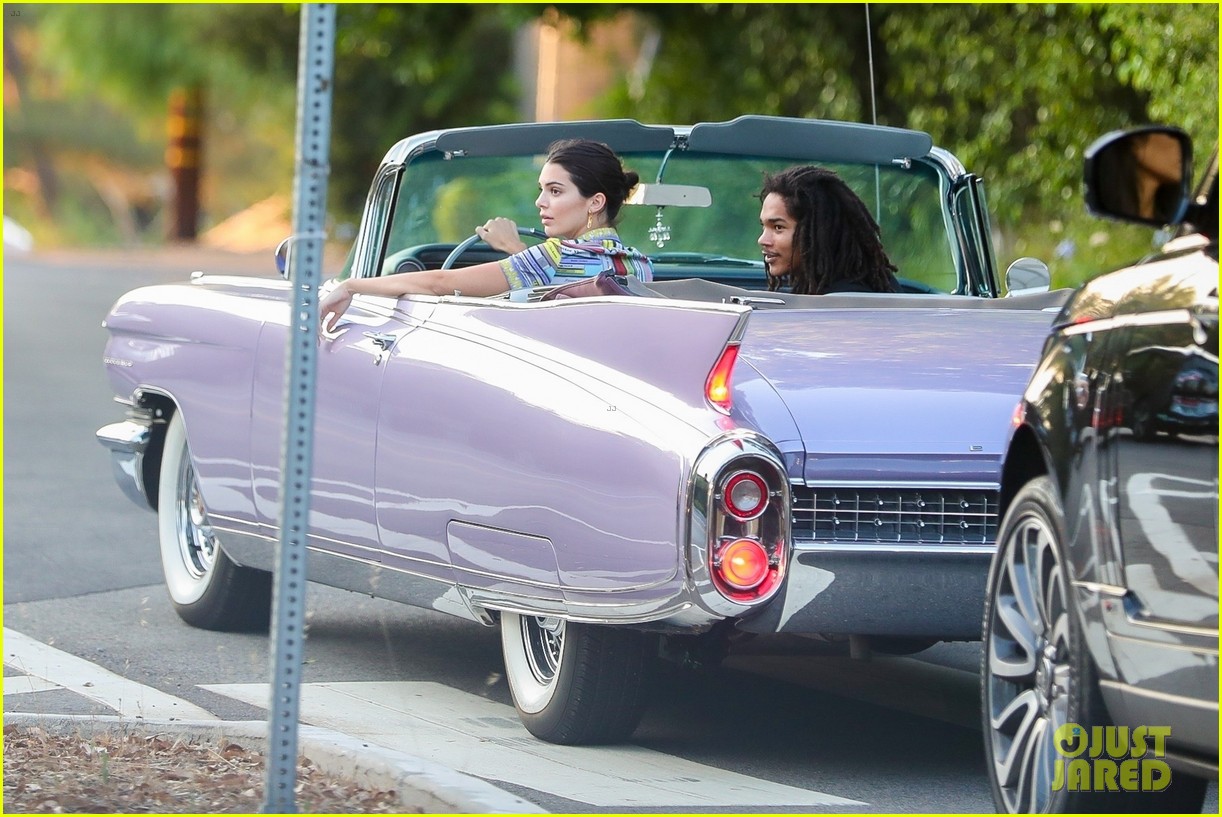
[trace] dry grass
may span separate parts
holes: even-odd
[[[4,731],[3,774],[3,813],[255,813],[262,809],[264,794],[264,758],[260,752],[229,741],[212,743],[195,739],[106,731],[88,736],[55,734],[36,726],[6,725]],[[397,792],[368,789],[332,775],[325,774],[303,758],[297,769],[296,810],[303,813],[403,813],[403,806]]]

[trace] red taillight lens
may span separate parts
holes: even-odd
[[[744,471],[732,475],[726,482],[722,490],[723,504],[726,511],[737,519],[745,521],[759,516],[767,506],[769,495],[768,488],[764,480],[756,474]]]
[[[710,372],[706,382],[706,396],[709,402],[720,411],[726,414],[730,413],[732,407],[731,384],[731,377],[738,353],[739,346],[735,343],[726,346],[713,368]]]
[[[719,555],[720,563],[717,567],[719,576],[729,587],[739,591],[753,590],[761,584],[768,575],[769,565],[768,553],[760,542],[750,539],[737,539],[724,546]]]

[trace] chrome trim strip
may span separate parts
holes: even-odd
[[[434,295],[404,295],[405,299],[429,302],[470,305],[475,304],[485,308],[518,309],[523,307],[522,303],[511,301],[500,296]],[[695,311],[722,312],[741,312],[743,308],[739,305],[720,303],[684,301],[680,304],[667,300],[642,298],[635,301],[638,306],[646,306],[651,309],[672,310],[688,313]],[[531,309],[567,308],[574,302],[570,299],[530,302]],[[627,296],[615,296],[605,295],[580,298],[579,304],[603,303],[621,303]],[[745,332],[745,318],[750,312],[746,312],[732,332],[730,342],[737,342]]]
[[[674,581],[674,574],[652,584],[627,587],[605,588],[565,585],[494,573],[473,568],[454,565],[450,563],[426,559],[402,553],[325,537],[311,533],[308,538],[314,542],[322,542],[359,550],[378,556],[384,556],[421,565],[473,576],[514,583],[525,586],[570,593],[589,593],[612,594],[637,592],[663,586]],[[223,523],[243,525],[252,524],[242,520],[217,514],[209,514],[213,529],[219,532],[255,537],[274,545],[278,540],[278,534],[271,535],[240,528],[227,526]],[[316,552],[364,561],[361,557],[331,550],[323,546],[311,543],[306,546]],[[377,558],[368,562],[390,569],[397,569]],[[405,571],[414,575],[428,576]]]
[[[842,480],[822,480],[812,481],[804,479],[790,479],[791,485],[809,488],[847,488],[892,489],[901,490],[905,489],[972,490],[1000,490],[1000,482],[948,482],[926,481],[864,481]]]
[[[427,574],[417,574],[409,570],[393,567],[375,557],[387,556],[425,566],[441,568],[446,570],[451,569],[451,565],[445,562],[428,560],[379,548],[331,539],[313,534],[308,534],[311,540],[326,542],[363,551],[372,554],[370,558],[339,552],[317,544],[307,544],[307,549],[322,554],[331,555],[379,566],[426,578],[435,578]],[[250,525],[246,521],[210,514],[213,529],[220,532],[256,538],[274,546],[278,541],[278,533],[270,534],[216,524],[216,519]],[[266,529],[267,525],[260,525],[260,529]]]
[[[743,312],[740,316],[725,345],[740,344],[746,333],[747,325],[751,314],[750,310]]]
[[[1056,329],[1065,336],[1074,336],[1099,331],[1107,331],[1127,327],[1189,324],[1193,318],[1191,312],[1185,308],[1153,312],[1130,314],[1072,324],[1062,325]]]
[[[602,588],[565,585],[558,582],[554,584],[542,581],[494,573],[473,568],[454,565],[446,565],[453,569],[456,573],[508,582],[525,586],[541,588],[566,593],[589,593],[614,594],[647,590],[666,585],[675,581],[675,576],[673,572],[669,577],[647,585],[635,585],[630,587]]]
[[[1132,627],[1155,632],[1170,632],[1217,641],[1219,634],[1217,628],[1200,627],[1184,624],[1148,620],[1132,617],[1123,606],[1124,599],[1129,594],[1126,587],[1096,582],[1078,581],[1072,583],[1075,588],[1082,592],[1099,595],[1105,595],[1120,603],[1124,622]],[[1131,640],[1148,641],[1132,634],[1128,634],[1108,628],[1107,635]],[[1105,619],[1105,625],[1121,618],[1113,614]],[[1159,642],[1157,646],[1181,646]],[[1196,652],[1200,652],[1200,648],[1189,648]],[[1215,649],[1211,651],[1216,654],[1219,650]]]
[[[470,605],[474,607],[526,615],[553,616],[580,623],[646,624],[665,621],[693,609],[693,605],[688,601],[676,600],[631,605],[625,604],[575,604],[564,600],[547,600],[504,592],[492,593],[481,588],[472,588],[460,585],[459,589]],[[706,624],[712,624],[717,618],[704,615],[707,619]]]
[[[906,545],[899,543],[892,545],[879,545],[874,543],[863,545],[857,545],[849,543],[825,543],[809,540],[795,540],[793,547],[795,553],[880,554],[897,555],[901,554],[916,555],[927,555],[946,554],[992,556],[996,549],[995,545],[948,545],[942,546],[926,543]]]
[[[416,572],[397,565],[374,561],[354,555],[307,546],[310,557],[320,557],[321,562],[310,561],[323,574],[334,573],[325,560],[331,559],[398,576],[422,580],[445,591],[453,589],[458,591],[474,620],[490,623],[480,610],[504,610],[532,615],[551,615],[585,623],[620,624],[641,624],[656,623],[692,631],[705,629],[722,617],[698,609],[682,590],[665,598],[631,603],[619,601],[593,601],[576,603],[565,599],[541,599],[504,591],[471,587],[431,575]],[[270,541],[263,535],[226,531],[241,538],[238,542],[222,540],[222,547],[240,564],[267,569],[272,559],[247,559],[253,552],[249,547],[249,540]],[[388,589],[388,580],[384,577],[377,580],[384,598],[426,609],[439,609],[425,596],[415,593],[396,594]],[[362,593],[369,593],[369,582],[324,581],[307,570],[307,580]],[[443,611],[453,612],[453,607]]]
[[[1183,650],[1197,654],[1211,654],[1216,656],[1220,653],[1217,644],[1218,634],[1216,630],[1196,628],[1179,625],[1162,626],[1133,619],[1126,615],[1127,622],[1135,627],[1156,631],[1170,631],[1192,636],[1199,636],[1212,643],[1213,647],[1200,647],[1183,643],[1156,642],[1133,633],[1127,633],[1109,629],[1105,633],[1110,639],[1130,641],[1142,644],[1162,650],[1167,649]]]
[[[967,171],[958,158],[945,149],[934,145],[925,158],[934,162],[943,169],[952,182],[966,175]]]
[[[382,160],[381,165],[401,165],[409,163],[425,150],[435,144],[438,137],[442,132],[441,130],[432,130],[407,137],[399,141],[389,149]]]
[[[308,537],[316,542],[328,543],[339,546],[351,548],[376,554],[382,554],[386,552],[380,547],[360,544],[331,538],[312,533]],[[424,559],[417,559],[410,557],[403,556],[400,558],[410,558],[414,561],[418,561],[425,564],[440,566],[445,566],[445,563],[431,561]],[[277,536],[272,538],[278,538],[279,534],[277,532]]]
[[[1207,712],[1211,712],[1216,716],[1218,712],[1218,701],[1211,701],[1141,688],[1121,682],[1104,679],[1099,679],[1100,687],[1105,687],[1136,696],[1194,708]]]
[[[348,554],[325,549],[312,545],[307,545],[307,551],[326,557],[333,557],[347,561],[435,582],[453,587],[453,583],[430,574],[420,573],[398,566],[352,554]],[[213,525],[213,530],[251,539],[255,539],[274,546],[278,540],[264,534],[237,530]],[[269,569],[274,560],[272,553],[265,559],[236,559],[249,553],[249,549],[243,549],[237,554],[230,554],[243,565]],[[222,539],[222,548],[228,550],[231,543]],[[359,592],[368,592],[357,588],[344,587]],[[311,577],[307,574],[307,581],[319,581]]]
[[[1126,590],[1122,587],[1108,583],[1084,581],[1074,581],[1073,586],[1079,589],[1094,593],[1104,594],[1116,597],[1118,599],[1124,597]]]

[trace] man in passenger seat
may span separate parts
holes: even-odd
[[[762,203],[760,218],[762,232],[757,241],[763,252],[770,292],[786,288],[794,294],[825,294],[837,292],[899,292],[896,269],[883,248],[878,225],[863,202],[836,173],[830,170],[814,166],[796,166],[766,177],[759,195]]]

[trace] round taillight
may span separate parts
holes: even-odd
[[[769,567],[769,557],[767,551],[760,542],[750,539],[737,539],[724,546],[719,555],[720,562],[717,568],[720,578],[732,589],[742,591],[753,590],[761,584],[768,575]]]
[[[750,520],[760,515],[767,506],[769,495],[767,485],[761,477],[754,473],[744,471],[733,474],[725,483],[723,489],[723,506],[729,514],[740,520]]]

